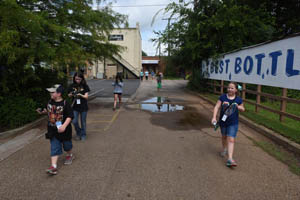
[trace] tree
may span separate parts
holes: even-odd
[[[146,52],[142,51],[142,56],[148,56]]]
[[[22,91],[18,88],[23,88],[25,72],[28,67],[33,67],[35,70],[43,65],[50,65],[55,68],[61,70],[72,63],[78,66],[84,64],[88,61],[110,57],[114,54],[118,54],[122,49],[120,46],[109,43],[107,37],[112,29],[123,24],[127,25],[126,17],[111,10],[110,7],[104,7],[98,10],[92,9],[93,0],[61,0],[57,1],[45,0],[17,0],[2,0],[0,3],[0,65],[3,69],[0,84],[1,97],[5,93],[9,92],[19,96]],[[10,81],[12,77],[16,77],[16,80]],[[103,1],[96,1],[100,4]]]
[[[165,9],[171,12],[173,16],[177,16],[177,20],[173,21],[165,30],[158,33],[156,41],[162,41],[163,45],[171,44],[171,59],[175,60],[179,66],[201,73],[201,62],[209,58],[217,57],[221,54],[246,46],[259,43],[271,39],[274,32],[274,17],[263,8],[258,9],[254,9],[245,4],[239,4],[233,0],[203,0],[201,1],[191,1],[187,3],[180,1],[179,4],[170,4]],[[198,77],[194,80],[198,80],[201,77]]]

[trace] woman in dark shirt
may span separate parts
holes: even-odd
[[[79,72],[75,72],[73,79],[73,83],[70,85],[68,93],[69,97],[72,97],[73,101],[72,106],[73,106],[74,118],[72,122],[75,128],[76,132],[76,136],[75,140],[85,140],[86,138],[86,122],[88,107],[87,101],[88,97],[88,93],[90,89],[86,82],[83,74]],[[81,128],[78,122],[79,118],[80,115],[81,124]]]

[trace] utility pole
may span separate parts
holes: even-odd
[[[167,33],[168,47],[167,46],[168,50],[168,58],[170,55],[170,40],[169,42],[170,38],[170,21],[171,19],[175,19],[177,18],[173,18],[169,17],[170,18],[164,18],[161,20],[168,20],[167,29],[168,33]]]

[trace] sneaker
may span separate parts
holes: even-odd
[[[233,160],[227,160],[226,165],[228,167],[236,167],[237,165],[237,163]]]
[[[50,168],[46,169],[46,171],[47,173],[52,175],[56,175],[58,171],[57,168],[56,168],[52,166]]]
[[[74,140],[76,141],[80,141],[81,140],[80,136],[76,136]]]
[[[85,141],[86,139],[86,137],[81,137],[81,141]]]
[[[227,150],[223,150],[225,151],[220,152],[220,156],[223,157],[227,156],[227,152],[228,154]]]
[[[72,155],[73,156],[67,155],[64,163],[65,165],[69,165],[72,164],[72,160],[73,161],[75,157],[76,156]]]
[[[117,109],[115,108],[111,109],[114,111]]]

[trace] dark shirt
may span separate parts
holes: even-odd
[[[160,75],[158,75],[157,78],[157,83],[161,83],[162,79]]]
[[[82,97],[73,97],[72,100],[74,102],[73,106],[73,110],[80,112],[84,112],[88,111],[88,108],[87,99],[86,99]],[[76,84],[72,83],[74,84],[71,84],[68,90],[68,93],[72,92],[79,93],[83,95],[86,93],[90,91],[90,89],[88,85],[84,84],[85,85],[79,84],[81,85]],[[77,104],[77,99],[80,99],[80,104]]]
[[[56,122],[61,122],[62,125],[68,117],[69,118],[73,119],[73,111],[70,105],[67,101],[63,100],[59,102],[55,102],[55,101],[51,99],[48,103],[47,107],[48,115],[48,132],[51,131],[55,137],[61,141],[64,141],[71,140],[72,136],[72,127],[70,122],[63,133],[58,133],[56,125]]]
[[[222,102],[221,107],[220,119],[219,119],[221,128],[222,127],[229,127],[227,126],[238,124],[238,119],[239,115],[237,107],[236,106],[235,112],[234,112],[229,116],[227,116],[227,118],[225,122],[221,120],[224,114],[225,109],[231,104],[234,102],[238,104],[238,105],[242,104],[242,99],[240,97],[236,96],[236,98],[232,100],[228,99],[227,94],[224,94],[219,97],[219,100]]]

